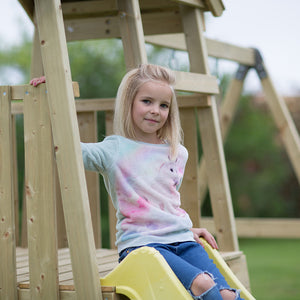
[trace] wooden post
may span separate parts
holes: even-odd
[[[286,105],[284,101],[278,94],[269,76],[268,75],[261,79],[261,83],[272,114],[276,125],[279,131],[279,133],[293,167],[297,178],[300,184],[300,139],[299,134]]]
[[[242,75],[242,78],[233,78],[228,88],[225,96],[222,102],[220,110],[220,124],[223,143],[226,139],[238,106],[238,102],[242,93],[243,86],[245,77],[249,68],[245,66],[241,65],[238,69],[244,69],[244,75]],[[206,195],[207,191],[208,181],[206,167],[205,163],[205,159],[202,157],[200,161],[199,168],[200,192],[200,203],[202,204]]]
[[[100,199],[99,178],[99,174],[95,172],[85,171],[87,185],[90,204],[92,221],[96,248],[101,248],[101,233],[100,210]],[[78,112],[77,114],[81,141],[88,143],[93,143],[97,142],[97,113],[94,111],[90,111],[88,112]]]
[[[0,167],[0,245],[0,263],[1,267],[0,274],[0,298],[6,300],[17,299],[16,263],[15,223],[14,203],[13,190],[13,176],[12,172],[13,168],[12,161],[12,139],[11,116],[10,86],[1,86],[0,89]]]
[[[25,185],[27,209],[28,243],[30,275],[30,283],[31,299],[59,299],[58,276],[57,246],[56,233],[56,223],[54,182],[54,158],[50,120],[45,84],[35,88],[30,86],[25,90],[24,103],[24,129],[25,151]]]
[[[35,25],[34,31],[33,44],[32,48],[31,63],[31,72],[30,74],[31,78],[39,77],[43,75],[44,75],[43,65],[42,60],[40,45],[39,38],[39,34],[37,29]]]
[[[110,248],[112,249],[116,248],[115,241],[116,243],[116,226],[117,222],[116,211],[112,203],[110,196],[109,197],[109,201],[108,205],[109,213],[109,225],[110,231],[109,229],[110,235]],[[110,135],[113,134],[113,112],[111,111],[106,111],[105,114],[105,121],[106,135]]]
[[[208,181],[214,218],[217,230],[217,236],[220,247],[223,251],[238,251],[238,245],[231,198],[226,166],[220,129],[216,102],[214,97],[208,96],[211,101],[211,107],[203,108],[198,110],[199,123],[200,127],[201,138],[203,142],[203,149],[208,177]],[[209,70],[207,61],[208,55],[205,41],[203,33],[203,23],[201,13],[199,9],[184,6],[181,10],[183,24],[188,52],[190,60],[190,65],[191,71],[200,73],[209,74]]]
[[[11,115],[12,129],[12,137],[13,165],[13,191],[14,201],[15,221],[15,239],[17,247],[20,243],[19,219],[19,203],[18,182],[18,167],[17,150],[17,146],[16,125],[16,117],[15,115]]]
[[[61,8],[61,4],[59,0],[47,0],[49,1],[35,0],[35,7],[36,17],[39,34],[44,69],[47,80],[48,99],[56,157],[58,167],[65,220],[70,250],[75,287],[78,299],[102,299],[101,289],[99,280],[90,210],[81,151],[80,142],[72,84],[63,20]]]
[[[124,51],[125,61],[127,70],[137,67],[140,63],[147,63],[147,56],[145,47],[145,43],[140,10],[139,4],[138,0],[117,0],[119,12],[120,28]]]
[[[198,199],[198,193],[199,189],[198,184],[198,155],[196,122],[195,115],[196,117],[196,112],[195,108],[180,108],[180,115],[181,123],[184,134],[184,144],[187,148],[189,153],[189,157],[186,165],[184,177],[181,188],[180,187],[181,200],[183,209],[187,211],[193,223],[193,227],[200,227],[200,207]]]

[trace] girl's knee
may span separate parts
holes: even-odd
[[[202,273],[198,275],[193,281],[190,289],[195,296],[198,296],[202,294],[211,288],[215,285],[215,283],[209,274],[205,273]]]
[[[233,300],[237,299],[237,292],[236,292],[233,290],[224,289],[220,291],[220,293],[223,299],[226,300]],[[239,297],[238,299],[240,299]]]

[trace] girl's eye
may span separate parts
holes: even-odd
[[[150,100],[147,99],[143,99],[142,102],[146,104],[150,104]]]
[[[165,104],[161,104],[161,107],[164,109],[168,109],[169,107],[169,105]]]

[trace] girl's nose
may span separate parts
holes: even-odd
[[[149,111],[153,114],[158,114],[159,112],[159,107],[157,105],[153,105],[151,108],[151,111]]]

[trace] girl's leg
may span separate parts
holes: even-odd
[[[224,289],[225,290],[221,290],[220,293],[223,299],[226,300],[231,300],[240,299],[236,292],[232,290]]]
[[[207,253],[200,244],[192,242],[185,243],[180,243],[176,250],[177,254],[187,262],[201,270],[205,270],[211,277],[211,281],[217,284],[218,289],[223,299],[228,300],[236,300],[241,299],[239,295],[239,291],[234,291],[236,290],[230,288],[225,279],[211,259],[209,258]],[[191,290],[197,291],[197,280],[194,280],[191,286]]]
[[[185,287],[190,293],[194,299],[213,300],[223,300],[220,293],[219,289],[214,281],[212,277],[209,273],[198,268],[185,261],[181,257],[176,254],[172,245],[153,244],[149,244],[146,246],[152,247],[159,251],[160,253],[165,259],[178,278]]]
[[[235,291],[230,290],[223,276],[219,273],[215,272],[215,268],[219,272],[215,265],[213,264],[214,268],[201,268],[206,266],[208,257],[204,249],[199,245],[205,254],[204,257],[199,256],[199,249],[195,252],[198,252],[195,257],[195,253],[191,253],[196,249],[192,249],[196,243],[192,243],[192,248],[188,244],[190,243],[176,243],[176,246],[159,244],[149,244],[146,246],[152,247],[159,251],[179,279],[185,287],[190,292],[194,299],[211,300],[235,300],[242,299],[237,296],[236,295]],[[138,247],[132,247],[134,248],[127,249],[120,253],[120,261],[124,259],[126,255]],[[183,251],[181,244],[185,244],[187,251]],[[180,256],[181,252],[185,253],[184,257],[189,259],[184,259]],[[189,262],[197,262],[195,266]],[[223,277],[224,282],[221,281]]]

